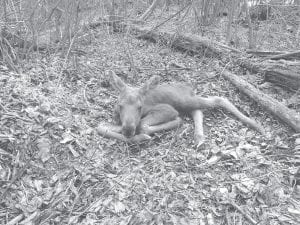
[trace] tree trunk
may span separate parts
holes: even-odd
[[[140,16],[139,20],[143,21],[147,20],[147,19],[153,12],[157,6],[159,2],[159,0],[154,0],[148,9]]]
[[[251,49],[255,48],[255,43],[253,33],[253,26],[251,20],[248,4],[247,0],[244,0],[244,8],[246,12],[246,18],[248,25],[249,29],[248,33],[248,37],[249,49]]]
[[[208,56],[219,57],[223,52],[215,46],[219,46],[210,40],[191,35],[180,35],[169,32],[156,32],[135,26],[131,26],[131,29],[138,35],[137,38],[148,40],[154,42],[161,42],[165,43],[178,50],[193,54],[202,54]],[[172,42],[169,41],[172,40]]]
[[[232,37],[232,23],[234,19],[235,9],[236,4],[236,0],[231,0],[229,7],[228,18],[228,22],[226,30],[226,42],[229,43],[231,41]]]

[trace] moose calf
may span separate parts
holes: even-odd
[[[195,131],[194,138],[199,147],[204,142],[203,124],[203,117],[202,110],[213,108],[223,108],[232,114],[245,124],[259,132],[264,133],[263,129],[258,123],[241,113],[228,99],[215,96],[206,98],[195,95],[193,89],[188,85],[181,83],[167,83],[159,85],[159,76],[152,76],[142,87],[131,87],[124,83],[113,71],[109,71],[112,86],[119,92],[119,96],[117,105],[115,109],[115,115],[118,126],[107,128],[100,126],[97,129],[100,135],[112,138],[116,138],[125,141],[139,142],[149,139],[151,134],[162,131],[176,128],[180,125],[182,121],[179,115],[184,114],[189,115],[193,118],[195,126]]]

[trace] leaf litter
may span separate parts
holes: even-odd
[[[255,220],[261,224],[300,224],[299,159],[293,155],[299,151],[299,136],[291,136],[291,132],[246,97],[241,95],[226,81],[215,75],[214,65],[218,64],[216,59],[188,56],[159,44],[154,44],[117,34],[112,35],[98,29],[96,39],[88,45],[82,41],[78,47],[83,49],[85,54],[78,57],[78,69],[62,68],[63,60],[55,54],[30,61],[24,65],[21,74],[5,71],[0,72],[1,97],[0,118],[0,155],[1,199],[0,218],[1,224],[195,224],[233,224],[236,220],[242,224],[253,224]],[[160,75],[163,81],[188,82],[196,88],[198,94],[205,96],[220,95],[228,98],[244,112],[252,116],[266,127],[272,137],[268,139],[261,137],[221,110],[205,111],[205,128],[206,142],[199,150],[192,144],[193,128],[191,119],[186,119],[184,125],[176,131],[170,131],[156,135],[147,143],[137,146],[103,138],[93,130],[99,123],[112,122],[112,113],[117,94],[112,89],[105,74],[106,69],[113,69],[121,77],[133,85],[140,85],[153,75]]]

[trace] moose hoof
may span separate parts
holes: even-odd
[[[194,140],[197,148],[199,148],[205,141],[205,136],[203,135],[198,134],[194,136]]]
[[[138,143],[145,141],[147,141],[151,139],[151,137],[149,135],[145,134],[139,134],[129,139],[129,142]]]

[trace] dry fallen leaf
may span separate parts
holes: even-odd
[[[48,119],[47,117],[46,123],[52,125],[61,121],[61,119],[56,117],[49,117]]]
[[[126,207],[122,202],[118,201],[113,204],[115,212],[119,214],[120,213],[124,212],[126,208]]]
[[[69,132],[68,131],[66,132],[61,136],[63,136],[63,140],[60,141],[61,144],[64,144],[72,142],[74,139],[73,135]]]
[[[42,162],[46,162],[51,156],[50,152],[51,150],[51,142],[48,138],[42,137],[37,140],[37,146],[39,150],[39,155],[38,153],[40,160],[41,158]]]

